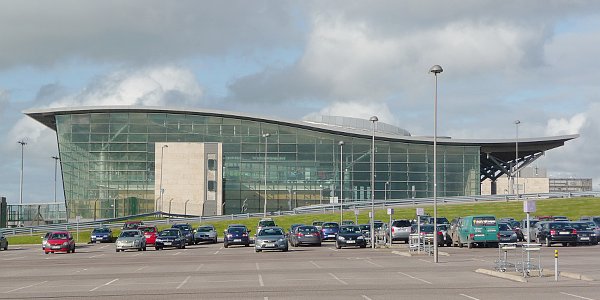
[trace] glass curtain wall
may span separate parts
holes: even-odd
[[[65,115],[57,115],[56,120],[65,191],[70,217],[79,215],[85,218],[112,218],[155,211],[154,164],[156,142],[204,142],[223,143],[223,194],[225,214],[263,212],[264,196],[265,162],[267,167],[267,211],[289,210],[299,206],[335,202],[340,198],[340,177],[344,182],[343,198],[347,201],[371,201],[370,177],[371,139],[337,135],[288,126],[250,120],[215,116],[142,112],[113,112]],[[376,140],[375,163],[375,199],[409,199],[413,197],[432,197],[433,145]],[[479,193],[479,147],[471,147],[438,145],[438,196],[474,195]],[[344,141],[341,163],[339,141]],[[266,143],[262,133],[269,133]],[[340,162],[343,168],[343,177],[340,173]]]

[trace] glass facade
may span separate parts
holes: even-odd
[[[63,175],[65,194],[71,217],[78,215],[88,218],[108,218],[151,212],[155,210],[154,204],[159,195],[155,195],[155,142],[173,143],[182,142],[221,143],[223,151],[222,189],[225,214],[245,212],[262,212],[265,192],[265,163],[266,167],[267,211],[287,210],[300,206],[336,201],[340,196],[340,177],[343,181],[343,201],[368,201],[371,196],[370,178],[371,138],[367,135],[363,137],[343,133],[335,134],[306,125],[301,127],[232,116],[204,115],[200,113],[171,113],[116,110],[112,112],[55,115]],[[409,199],[413,197],[431,197],[433,193],[433,146],[429,144],[384,140],[375,137],[375,199]],[[479,195],[480,181],[480,155],[478,146],[438,145],[438,196]],[[208,162],[209,167],[216,167],[216,162]],[[266,139],[262,133],[270,133]]]

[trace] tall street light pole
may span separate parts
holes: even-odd
[[[18,142],[21,146],[21,162],[20,181],[20,200],[19,204],[23,204],[23,184],[24,164],[24,146],[28,144],[23,140],[18,141]]]
[[[168,145],[162,145],[161,148],[161,156],[160,179],[159,189],[160,197],[160,205],[161,211],[162,213],[163,205],[163,197],[164,193],[163,184],[163,170],[164,160],[163,162],[164,154],[164,148],[168,148]]]
[[[374,171],[374,167],[375,145],[375,124],[378,120],[377,116],[373,116],[369,119],[372,123],[372,136],[371,159],[371,210],[370,227],[370,231],[371,243],[372,249],[375,249],[375,243],[374,220],[374,196],[375,192]]]
[[[265,133],[261,136],[265,138],[265,144],[264,163],[264,217],[268,216],[267,215],[267,158],[268,138],[270,135],[269,133]]]
[[[436,237],[437,235],[437,102],[438,92],[437,75],[443,71],[442,67],[438,65],[433,65],[429,72],[434,74],[435,78],[435,88],[434,111],[434,126],[433,149],[433,190],[434,220],[434,236],[433,241],[434,255],[434,263],[438,263],[438,242]]]
[[[54,203],[57,203],[57,166],[59,158],[58,156],[52,156],[51,158],[55,160],[54,173]]]
[[[343,182],[344,178],[343,167],[343,151],[344,141],[339,141],[340,151],[340,225],[342,224],[343,220]]]
[[[520,120],[516,120],[514,123],[516,127],[516,134],[515,153],[515,170],[514,168],[516,182],[515,186],[516,188],[516,198],[518,201],[519,197],[519,181],[518,162],[519,156],[518,151],[519,133],[518,129],[519,129]]]

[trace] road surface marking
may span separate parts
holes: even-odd
[[[581,296],[576,295],[563,292],[560,293],[566,295],[573,297],[581,299],[590,300],[594,300],[594,299]]]
[[[38,283],[37,283],[22,287],[13,289],[5,292],[5,293],[9,293],[15,291],[21,290],[24,289],[38,285],[44,284],[45,283],[49,281],[43,281]]]
[[[143,266],[139,268],[135,271],[140,271],[148,266]]]
[[[187,276],[184,281],[179,284],[176,289],[180,289],[186,282],[187,284],[187,282],[191,277],[192,276]]]
[[[310,261],[310,263],[314,265],[316,268],[321,269],[321,266],[320,266],[313,261]]]
[[[472,300],[480,300],[480,299],[464,294],[458,294],[462,296],[463,296]]]
[[[421,281],[428,284],[432,284],[432,283],[426,280],[412,276],[408,274],[402,272],[398,272],[398,273],[413,279]]]
[[[105,246],[100,247],[100,249],[105,249],[103,248],[109,247],[109,245],[105,245]]]
[[[260,270],[259,264],[257,263],[255,263],[256,269],[257,271]]]
[[[183,252],[177,252],[171,255],[173,255],[173,256],[181,254]]]
[[[117,278],[115,279],[110,281],[102,285],[96,287],[90,290],[90,292],[94,291],[100,288],[100,287],[107,286],[116,281],[120,279]]]
[[[6,261],[25,258],[27,257],[14,257],[12,258],[6,258],[2,260],[5,260]]]
[[[84,269],[76,271],[75,273],[79,273],[80,272],[88,270],[84,268]]]
[[[213,253],[215,254],[215,255],[219,253],[221,251],[219,250]]]
[[[195,270],[196,272],[200,270],[204,265],[205,264],[200,264]]]
[[[384,268],[383,267],[383,266],[374,262],[370,260],[365,260],[365,261],[378,267]]]
[[[329,275],[339,282],[345,285],[348,285],[348,283],[342,280],[336,276],[332,273],[328,273]]]
[[[432,263],[430,260],[420,259],[418,260],[428,263]]]
[[[103,256],[106,254],[98,254],[100,255],[95,255],[87,258],[94,258]]]
[[[259,281],[259,285],[262,287],[264,287],[264,284],[263,279],[261,274],[258,274]]]
[[[363,299],[368,300],[373,300],[371,298],[365,295],[362,295]]]

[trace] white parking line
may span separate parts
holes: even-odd
[[[109,245],[106,245],[101,247],[99,248],[102,249],[109,247]]]
[[[176,289],[180,289],[186,282],[187,284],[187,282],[191,277],[192,276],[187,276],[184,281],[179,284]]]
[[[581,296],[567,293],[563,292],[560,293],[562,294],[573,297],[581,299],[590,300],[594,300],[594,299]]]
[[[260,269],[259,264],[257,263],[255,263],[256,270],[259,271]]]
[[[383,266],[374,262],[370,260],[365,260],[365,261],[378,267],[384,268],[383,267]]]
[[[173,255],[173,256],[181,254],[183,252],[177,252],[171,255]]]
[[[258,274],[259,281],[259,285],[262,287],[264,287],[264,282],[261,274]]]
[[[339,282],[345,285],[348,285],[348,283],[342,280],[333,274],[332,273],[328,273],[328,274]]]
[[[420,259],[418,260],[428,263],[432,263],[430,260]]]
[[[94,291],[100,288],[100,287],[107,286],[116,281],[120,279],[117,278],[115,279],[114,279],[102,285],[96,287],[90,290],[90,292]]]
[[[20,259],[27,258],[25,257],[14,257],[12,258],[8,258],[2,259],[5,261]]]
[[[408,274],[402,272],[398,272],[398,273],[413,279],[421,281],[428,284],[432,284],[432,283],[426,280],[412,276]]]
[[[88,270],[84,268],[84,269],[79,270],[74,273],[79,273],[83,271],[84,271]]]
[[[363,299],[368,300],[373,300],[371,298],[365,295],[362,295]]]
[[[40,285],[48,282],[49,281],[45,281],[37,283],[22,287],[13,289],[5,292],[6,293],[11,293],[11,292],[20,290],[24,289],[38,285]]]
[[[221,250],[216,250],[218,251],[214,252],[215,255],[219,253],[220,251]]]
[[[472,300],[480,300],[480,299],[464,294],[458,294],[462,296],[463,296]]]
[[[95,255],[87,258],[94,258],[103,256],[106,254],[98,254],[100,255]]]
[[[200,264],[195,270],[196,272],[200,270],[204,265],[205,264]]]
[[[135,271],[140,271],[148,266],[143,266],[139,268]]]
[[[140,255],[143,253],[138,253],[132,256],[134,256],[135,257]]]
[[[337,253],[338,249],[332,248],[331,248],[326,248],[332,251],[336,251]]]
[[[310,263],[314,265],[317,269],[321,269],[322,267],[317,264],[313,261],[310,261]]]

